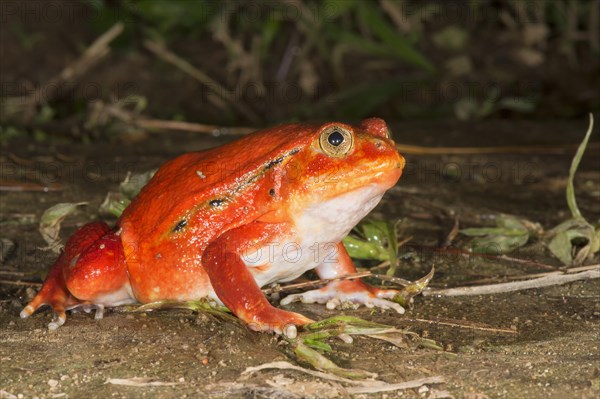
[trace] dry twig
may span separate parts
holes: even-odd
[[[472,251],[458,248],[451,248],[429,247],[422,247],[422,248],[431,250],[435,253],[439,253],[444,254],[444,253],[453,254],[461,254],[467,256],[474,256],[491,259],[495,259],[508,261],[514,263],[535,267],[540,269],[552,271],[556,271],[558,268],[554,266],[538,262],[533,260],[523,259],[516,258],[505,255],[498,255],[483,253],[473,253]]]
[[[517,331],[511,329],[497,328],[485,325],[475,324],[466,324],[462,322],[458,321],[451,321],[432,320],[416,318],[417,319],[406,319],[403,321],[410,322],[416,322],[439,326],[445,326],[466,329],[481,331],[497,333],[517,334]]]
[[[446,289],[426,289],[421,293],[425,296],[456,296],[485,295],[512,292],[521,290],[532,289],[564,284],[576,281],[594,279],[600,278],[600,265],[596,265],[594,269],[576,273],[565,273],[561,272],[549,273],[546,276],[530,280],[479,286],[475,287],[461,287]]]
[[[362,272],[334,278],[328,279],[323,279],[305,282],[301,283],[291,284],[284,286],[275,285],[275,286],[261,290],[266,295],[274,293],[290,291],[294,290],[301,289],[316,287],[324,285],[332,281],[343,280],[348,280],[371,276],[376,277],[369,271],[365,271],[367,272]]]
[[[155,55],[167,62],[175,66],[207,87],[213,92],[228,103],[236,108],[246,117],[251,121],[257,124],[260,122],[260,118],[249,108],[242,103],[223,86],[205,73],[194,66],[187,61],[170,51],[161,44],[155,41],[148,40],[144,42],[144,46]]]
[[[22,119],[26,121],[31,119],[35,113],[35,107],[43,103],[47,103],[54,99],[66,83],[72,84],[78,80],[110,52],[109,44],[122,33],[124,27],[123,23],[118,22],[91,44],[77,60],[63,69],[58,75],[51,79],[32,93],[26,96],[8,98],[3,105],[9,113],[23,113]]]
[[[402,144],[396,144],[397,150],[405,154],[418,155],[469,155],[492,154],[530,154],[534,153],[541,154],[562,154],[575,151],[579,146],[579,144],[547,145],[513,146],[477,147],[430,147]],[[588,149],[596,149],[600,148],[600,142],[588,144]]]
[[[445,382],[444,377],[438,376],[428,377],[404,382],[396,384],[390,384],[377,380],[353,380],[327,373],[306,369],[284,361],[278,361],[254,367],[249,367],[244,370],[241,375],[243,379],[256,372],[266,369],[295,370],[316,377],[331,381],[341,382],[354,385],[354,387],[346,387],[345,390],[350,394],[382,392],[415,388],[428,384],[441,384]]]
[[[351,280],[366,277],[371,277],[379,280],[386,281],[405,286],[412,284],[410,281],[398,277],[378,274],[374,274],[369,271],[364,271],[334,278],[314,280],[306,282],[286,285],[282,286],[276,284],[269,288],[263,289],[262,292],[266,295],[276,293],[322,286],[328,284],[329,282],[341,280]],[[376,267],[382,267],[387,262],[388,266],[390,261],[386,261]]]
[[[23,286],[40,287],[42,286],[42,283],[32,282],[21,281],[9,280],[0,279],[0,284],[9,285]]]
[[[418,388],[424,385],[435,384],[441,384],[445,382],[444,378],[440,376],[435,376],[412,380],[401,383],[393,384],[386,384],[369,386],[357,387],[349,387],[345,390],[350,394],[360,394],[369,393],[386,392],[398,390],[402,390]]]
[[[194,123],[179,121],[160,120],[156,119],[150,119],[139,117],[133,113],[125,110],[117,105],[103,105],[99,112],[103,112],[107,115],[114,117],[125,123],[133,125],[141,129],[154,130],[173,130],[194,133],[200,133],[226,135],[242,135],[250,133],[257,129],[249,127],[227,127],[214,125]]]

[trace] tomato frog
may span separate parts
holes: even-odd
[[[164,164],[125,210],[113,229],[103,222],[94,222],[83,226],[69,239],[37,295],[20,313],[26,319],[45,303],[51,306],[56,315],[48,328],[55,329],[65,322],[67,309],[95,310],[96,318],[102,318],[104,307],[169,300],[184,301],[207,297],[227,307],[253,330],[273,332],[294,337],[298,327],[313,321],[303,315],[272,306],[260,290],[262,286],[295,279],[310,269],[315,269],[320,278],[328,279],[354,273],[356,269],[341,241],[359,221],[375,207],[388,189],[395,185],[401,175],[405,161],[397,151],[384,121],[373,117],[355,125],[334,122],[322,124],[288,124],[256,132],[220,147],[182,155]],[[400,305],[390,300],[398,291],[375,288],[359,280],[334,280],[322,288],[287,296],[280,303],[284,305],[295,301],[323,303],[331,309],[348,302],[404,312]]]

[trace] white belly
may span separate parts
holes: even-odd
[[[276,282],[283,282],[292,280],[323,263],[329,261],[334,262],[337,257],[337,245],[361,219],[365,217],[380,201],[385,191],[384,187],[377,185],[370,185],[327,201],[316,203],[304,209],[302,213],[294,218],[295,229],[290,236],[281,238],[281,242],[273,242],[251,253],[242,254],[242,258],[253,274],[258,285],[262,286]]]

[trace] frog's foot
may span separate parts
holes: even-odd
[[[55,265],[50,271],[42,288],[34,298],[23,309],[20,313],[20,317],[24,319],[32,315],[36,310],[44,305],[49,305],[52,309],[54,313],[54,318],[48,325],[49,330],[55,330],[66,322],[66,310],[77,305],[79,301],[71,295],[66,287],[62,273],[62,269],[67,259],[64,252],[58,259]]]
[[[46,282],[46,283],[42,289],[36,296],[20,313],[20,317],[24,319],[29,317],[39,308],[45,305],[49,305],[53,309],[54,316],[52,320],[48,325],[48,330],[55,330],[66,322],[66,310],[75,307],[79,306],[78,301],[63,287]]]
[[[246,319],[242,314],[241,318],[247,323],[249,328],[255,331],[264,332],[270,332],[283,335],[288,338],[292,339],[297,336],[297,326],[313,323],[314,321],[297,313],[287,311],[273,307],[269,307]]]
[[[94,319],[97,320],[103,319],[105,306],[101,304],[95,304],[81,303],[83,304],[74,305],[76,306],[68,309],[69,310],[73,313],[75,313],[81,310],[88,314],[92,312],[91,311],[95,310],[95,314]]]
[[[396,295],[399,291],[379,289],[368,285],[359,280],[343,280],[331,282],[322,288],[305,292],[300,294],[293,294],[288,296],[281,300],[281,305],[286,305],[298,301],[305,303],[325,303],[328,309],[333,309],[346,306],[350,303],[354,308],[363,305],[369,308],[377,307],[383,309],[391,309],[401,314],[405,312],[404,308],[399,304],[389,300]]]

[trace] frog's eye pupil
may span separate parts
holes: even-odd
[[[342,143],[344,142],[344,136],[338,130],[334,130],[328,137],[327,139],[329,143],[333,146],[337,147],[338,146]]]

